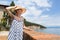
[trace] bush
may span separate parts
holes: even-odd
[[[10,27],[9,26],[8,24],[7,26],[7,22],[6,18],[2,18],[1,20],[0,27],[0,31],[4,31],[7,30],[8,31]]]

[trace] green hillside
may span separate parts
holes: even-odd
[[[38,24],[26,21],[26,19],[24,19],[25,26],[34,26],[32,25],[36,26],[40,26],[40,28],[47,28],[45,26]]]

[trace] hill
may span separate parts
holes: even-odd
[[[24,22],[25,26],[34,26],[32,25],[36,26],[40,26],[40,28],[47,28],[45,26],[38,24],[26,21],[26,19],[24,19]]]

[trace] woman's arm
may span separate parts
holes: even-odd
[[[18,21],[20,21],[20,18],[18,17],[13,14],[12,13],[10,10],[12,8],[16,8],[18,6],[12,6],[14,7],[9,7],[5,8],[5,12],[7,12],[10,17],[13,18],[14,18]]]
[[[5,9],[7,13],[8,13],[11,18],[14,18],[18,21],[21,19],[13,14],[12,13],[9,9]]]
[[[22,15],[23,21],[23,27],[25,27],[24,19],[25,19]]]
[[[10,17],[14,18],[16,16],[13,14],[12,13],[9,9],[5,8],[5,10],[8,14]]]

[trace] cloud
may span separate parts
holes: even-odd
[[[52,6],[50,2],[48,1],[50,0],[17,0],[19,1],[15,1],[16,5],[20,5],[27,8],[27,10],[31,11],[29,12],[36,16],[38,16],[42,14],[42,12],[47,11],[49,11],[49,8]],[[38,9],[38,7],[39,7],[39,8]],[[42,8],[42,9],[41,10],[41,8]]]
[[[45,18],[49,17],[49,15],[42,15],[41,17]]]
[[[50,0],[18,0],[18,2],[20,2],[21,4],[21,2],[25,4],[26,5],[33,5],[35,2],[38,6],[43,7],[51,7],[51,2],[48,1]]]
[[[5,5],[10,5],[10,1],[4,0],[0,0],[0,4]]]
[[[42,23],[43,25],[45,25],[45,26],[60,26],[60,18],[59,17],[49,17],[48,19],[44,20],[45,21],[45,23]],[[45,24],[46,23],[46,24]]]
[[[41,16],[39,20],[37,21],[38,23],[43,25],[47,27],[54,26],[60,26],[60,17],[59,19],[60,16],[53,16],[47,15],[45,16]]]
[[[37,17],[42,14],[43,10],[38,10],[33,6],[34,7],[29,7],[30,11],[29,9],[30,13],[31,14],[32,14],[36,17]]]
[[[15,1],[16,5],[19,5],[25,7],[27,10],[25,14],[23,15],[28,21],[40,24],[46,25],[46,23],[47,25],[46,20],[49,19],[49,15],[43,15],[43,12],[48,11],[50,11],[50,9],[52,6],[52,2],[49,0],[17,0],[19,1]]]
[[[17,5],[24,7],[28,10],[25,12],[25,14],[22,15],[23,16],[27,19],[27,21],[33,22],[38,24],[44,25],[44,26],[60,26],[60,19],[59,19],[60,16],[58,17],[45,14],[46,11],[50,11],[50,9],[52,7],[52,3],[51,0],[14,0],[14,1],[16,5]],[[5,1],[2,1],[0,0],[0,4],[10,4],[10,1],[12,1],[12,0],[8,1],[5,0]],[[44,15],[45,14],[45,15]]]
[[[49,15],[45,14],[44,16],[43,14],[45,11],[50,11],[51,6],[52,7],[52,2],[50,0],[14,0],[14,1],[16,5],[22,6],[22,7],[25,7],[28,10],[25,12],[25,14],[21,15],[24,16],[27,19],[27,21],[33,22],[38,24],[41,24],[46,26],[46,25],[52,25],[53,24],[54,25],[55,21],[54,22],[52,20],[53,20],[52,17],[50,17]],[[6,1],[4,2],[4,1],[2,2],[3,4],[8,4],[8,1]],[[12,0],[11,0],[12,1]],[[52,23],[53,22],[53,23]]]
[[[7,4],[6,0],[5,2],[3,2],[5,1],[0,1],[0,4]]]
[[[50,0],[33,0],[33,2],[35,2],[38,6],[43,7],[51,7],[51,6],[48,1]]]

